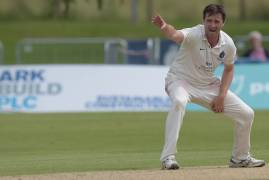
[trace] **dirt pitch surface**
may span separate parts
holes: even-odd
[[[269,166],[258,168],[230,168],[222,166],[217,167],[190,167],[182,168],[178,170],[171,170],[167,171],[161,170],[137,170],[115,171],[101,171],[95,172],[73,173],[48,174],[46,175],[32,175],[0,177],[1,180],[269,180]]]

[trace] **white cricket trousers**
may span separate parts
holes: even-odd
[[[185,112],[185,108],[188,102],[192,102],[200,105],[210,110],[210,104],[214,98],[218,95],[219,91],[219,84],[221,83],[211,85],[206,88],[202,89],[195,88],[189,84],[182,80],[176,80],[166,86],[166,90],[172,102],[170,109],[167,116],[165,127],[165,140],[163,150],[161,154],[160,160],[162,161],[168,156],[177,154],[177,143],[179,135],[180,130]],[[250,144],[250,136],[251,128],[254,117],[254,111],[236,95],[229,90],[227,94],[224,101],[224,114],[234,120],[235,124],[234,135],[234,142],[232,154],[232,158],[240,160],[245,159],[249,156]]]

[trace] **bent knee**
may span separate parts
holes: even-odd
[[[248,123],[252,123],[252,122],[254,119],[254,110],[251,108],[250,107],[246,108],[243,112],[242,110],[242,115],[245,121],[250,122]]]
[[[254,110],[253,109],[249,107],[247,111],[245,112],[247,117],[249,117],[247,118],[251,120],[249,121],[253,121],[254,117]]]
[[[174,101],[172,102],[174,107],[176,110],[185,109],[186,105],[188,101],[186,100],[174,99],[176,100],[172,100]]]

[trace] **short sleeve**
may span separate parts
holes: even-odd
[[[224,61],[224,64],[230,65],[228,64],[234,64],[236,59],[236,47],[233,42],[227,47],[227,55]]]
[[[182,43],[189,42],[193,41],[192,40],[193,35],[195,31],[196,27],[191,27],[193,28],[186,28],[178,30],[176,31],[179,31],[183,33],[184,37],[184,39]]]
[[[176,30],[182,32],[184,35],[184,37],[187,37],[188,34],[191,30],[191,28],[183,28],[185,29]]]

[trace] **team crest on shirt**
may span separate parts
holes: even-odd
[[[223,50],[219,55],[218,58],[219,61],[224,61],[225,53]]]

